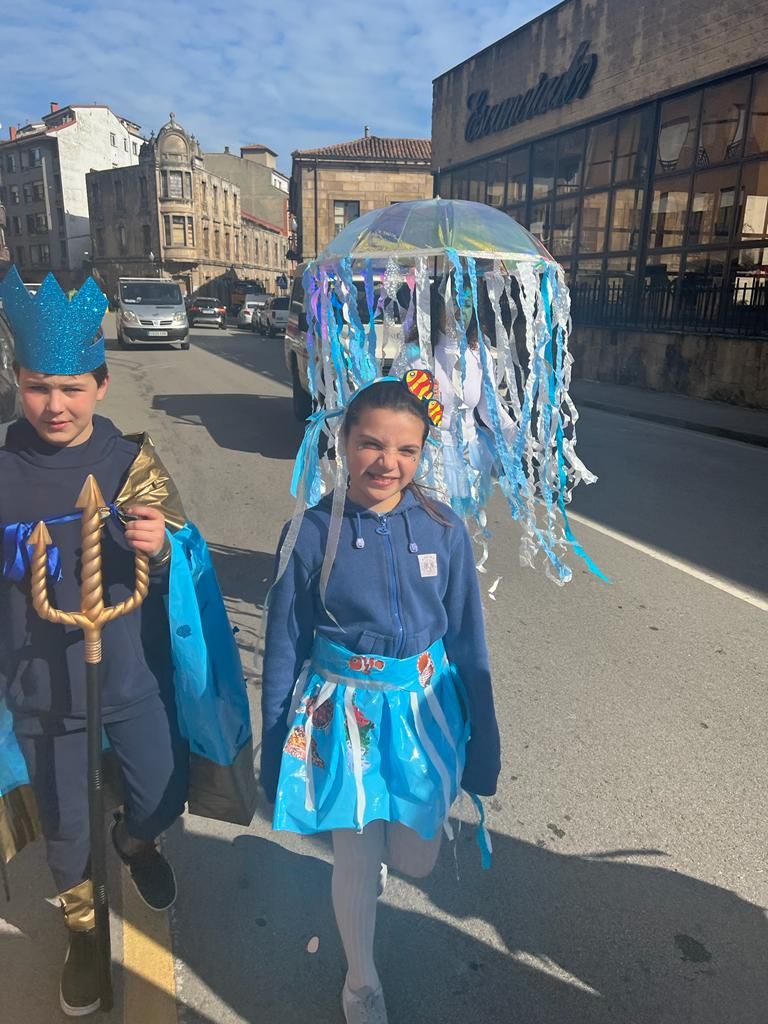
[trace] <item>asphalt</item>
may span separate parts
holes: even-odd
[[[491,872],[481,871],[467,811],[457,846],[444,845],[436,871],[424,881],[392,877],[379,906],[377,957],[393,1024],[463,1020],[528,1024],[767,1024],[768,944],[765,808],[768,637],[765,614],[739,597],[737,587],[768,597],[768,551],[763,538],[768,492],[768,453],[760,447],[585,406],[579,424],[579,452],[601,479],[575,493],[573,525],[583,545],[613,582],[604,585],[579,564],[573,582],[563,589],[519,564],[517,528],[499,501],[488,510],[493,536],[485,592],[499,575],[501,583],[485,603],[504,758],[498,794],[487,805],[495,858]],[[148,428],[210,545],[248,677],[255,736],[260,730],[257,652],[263,602],[280,527],[292,510],[287,486],[301,429],[291,420],[290,391],[279,339],[260,339],[247,332],[199,330],[189,351],[111,351],[113,382],[104,410],[126,431]],[[273,832],[263,806],[248,830],[187,815],[166,839],[181,887],[172,922],[178,1021],[182,1024],[341,1024],[342,957],[330,907],[330,852],[326,842]],[[0,962],[13,987],[0,985],[0,1024],[47,1024],[56,1019],[56,975],[64,943],[53,912],[42,901],[47,880],[40,847],[9,865],[14,902],[0,906]],[[717,589],[679,566],[700,567],[734,590]],[[108,1020],[147,1024],[140,1013],[125,1017],[120,1003]],[[116,956],[124,908],[115,900]]]

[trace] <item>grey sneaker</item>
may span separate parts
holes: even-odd
[[[345,983],[342,995],[342,1003],[346,1024],[388,1024],[387,1013],[381,986],[375,990],[368,988],[354,994]]]

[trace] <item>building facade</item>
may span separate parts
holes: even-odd
[[[6,239],[7,219],[4,205],[0,201],[0,278],[10,266],[10,251],[7,245]]]
[[[178,281],[187,294],[199,293],[216,296],[227,302],[235,282],[244,279],[255,282],[266,291],[273,291],[277,276],[287,273],[287,230],[258,219],[243,210],[239,186],[207,169],[200,143],[183,129],[172,114],[168,123],[141,147],[137,166],[93,173],[87,176],[94,272],[109,295],[115,296],[119,277],[165,276]]]
[[[396,202],[432,198],[431,147],[429,139],[385,138],[369,135],[367,129],[364,137],[353,141],[313,150],[297,151],[292,154],[290,212],[296,224],[291,240],[291,251],[300,261],[312,259],[352,220],[369,211]]]
[[[114,114],[108,107],[75,105],[63,107],[51,102],[51,110],[38,122],[10,131],[10,138],[0,144],[0,199],[7,207],[7,238],[12,261],[18,265],[25,280],[38,283],[51,270],[64,288],[79,286],[90,271],[90,233],[85,176],[92,169],[128,166],[137,163],[142,140],[138,125]]]
[[[289,178],[278,170],[276,164],[277,154],[267,146],[255,144],[240,148],[240,156],[230,152],[228,147],[221,153],[204,153],[205,167],[213,173],[233,182],[239,187],[243,210],[263,221],[287,229],[289,185]]]
[[[701,0],[694,7],[686,0],[568,0],[435,80],[433,95],[433,163],[437,195],[485,202],[506,210],[538,236],[566,270],[573,298],[575,370],[585,376],[768,407],[768,50],[765,43],[768,0],[757,0],[746,8],[739,0]]]

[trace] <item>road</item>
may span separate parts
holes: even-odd
[[[493,870],[482,872],[468,825],[453,850],[446,846],[433,876],[417,883],[393,877],[379,906],[378,956],[393,1024],[516,1021],[528,1024],[761,1024],[768,1022],[768,945],[765,801],[768,656],[767,613],[748,600],[768,598],[768,548],[764,540],[768,487],[768,450],[601,412],[586,410],[580,424],[580,454],[602,479],[574,500],[578,538],[613,581],[607,586],[581,568],[563,590],[518,564],[516,528],[501,505],[493,505],[489,585],[500,574],[502,583],[485,604],[504,754],[499,794],[488,805],[494,848]],[[179,877],[180,897],[170,921],[173,960],[166,952],[165,925],[122,898],[117,866],[113,864],[115,959],[125,958],[125,971],[117,970],[119,1006],[103,1020],[140,1024],[341,1023],[342,957],[331,914],[329,848],[324,841],[273,834],[262,810],[248,830],[187,816],[165,840]],[[190,350],[111,351],[112,389],[103,408],[125,431],[148,429],[183,493],[188,511],[209,539],[247,670],[257,737],[259,692],[255,661],[263,601],[280,526],[292,510],[287,484],[301,430],[293,423],[281,340],[199,329]],[[14,901],[0,907],[0,948],[5,982],[0,989],[0,1024],[43,1024],[55,1019],[57,972],[65,944],[54,912],[39,898],[45,863],[38,847],[9,866]],[[688,573],[689,565],[713,577],[718,587]]]

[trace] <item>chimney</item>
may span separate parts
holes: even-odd
[[[54,101],[50,101],[50,113],[58,112],[59,108],[59,103]]]
[[[224,147],[224,151],[227,155],[228,154],[230,153],[230,149],[228,145],[225,145]]]
[[[10,126],[9,129],[9,137],[11,141],[15,140],[17,134],[17,130],[16,127]]]

